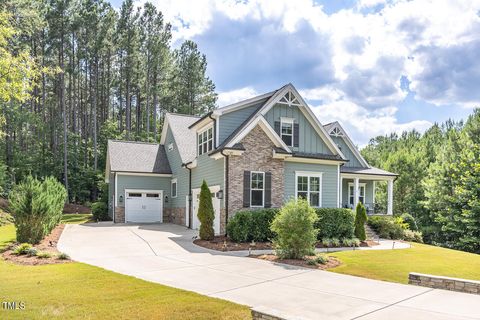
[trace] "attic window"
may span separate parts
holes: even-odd
[[[337,127],[333,128],[330,132],[330,135],[337,136],[344,136],[344,135],[341,130]]]
[[[280,104],[285,104],[289,106],[298,106],[302,105],[300,103],[294,94],[290,91],[288,91],[279,101]]]
[[[198,133],[198,156],[211,151],[212,149],[213,151],[213,127],[211,127],[207,129]]]

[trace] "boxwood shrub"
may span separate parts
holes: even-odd
[[[354,213],[351,209],[343,208],[317,208],[316,211],[318,218],[315,227],[318,231],[317,239],[320,240],[326,238],[338,238],[342,239],[347,238],[354,238],[354,225],[355,217]]]
[[[248,242],[253,241],[260,242],[271,241],[275,235],[270,229],[271,222],[278,213],[280,209],[259,209],[257,210],[245,210],[237,212],[228,222],[227,229],[227,233],[230,239],[235,242]]]
[[[377,233],[380,238],[389,239],[393,239],[398,240],[404,238],[404,231],[408,225],[404,223],[402,219],[390,217],[391,216],[374,216],[369,218],[367,222],[370,227]]]

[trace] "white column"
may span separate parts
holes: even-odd
[[[388,180],[388,186],[387,190],[388,196],[388,201],[387,214],[389,215],[393,215],[393,178],[392,180]]]
[[[338,207],[340,208],[342,207],[343,191],[343,177],[340,177],[339,182],[339,192],[338,203]]]
[[[355,210],[357,205],[359,201],[359,178],[354,178],[354,204],[353,209]]]

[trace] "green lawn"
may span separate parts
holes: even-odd
[[[61,223],[68,224],[79,224],[89,222],[93,222],[92,218],[92,214],[63,214],[62,217]]]
[[[341,265],[328,271],[393,282],[408,283],[408,272],[415,272],[470,279],[480,280],[480,255],[422,244],[412,243],[412,248],[408,249],[391,250],[353,251],[340,252],[329,254],[338,258],[342,261]]]
[[[73,263],[38,266],[20,266],[8,263],[0,259],[0,301],[23,301],[26,306],[25,310],[7,311],[0,308],[0,319],[148,319],[154,318],[159,319],[251,319],[250,312],[247,307],[225,301],[204,296],[194,293],[148,282],[81,263]],[[14,229],[12,225],[0,227],[0,248],[4,243],[14,239]]]

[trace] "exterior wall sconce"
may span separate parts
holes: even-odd
[[[165,202],[168,203],[169,202],[169,198],[167,194],[165,197]]]
[[[216,195],[218,199],[223,199],[223,190],[219,190]]]
[[[119,198],[119,202],[122,203],[123,203],[123,195],[120,195]]]

